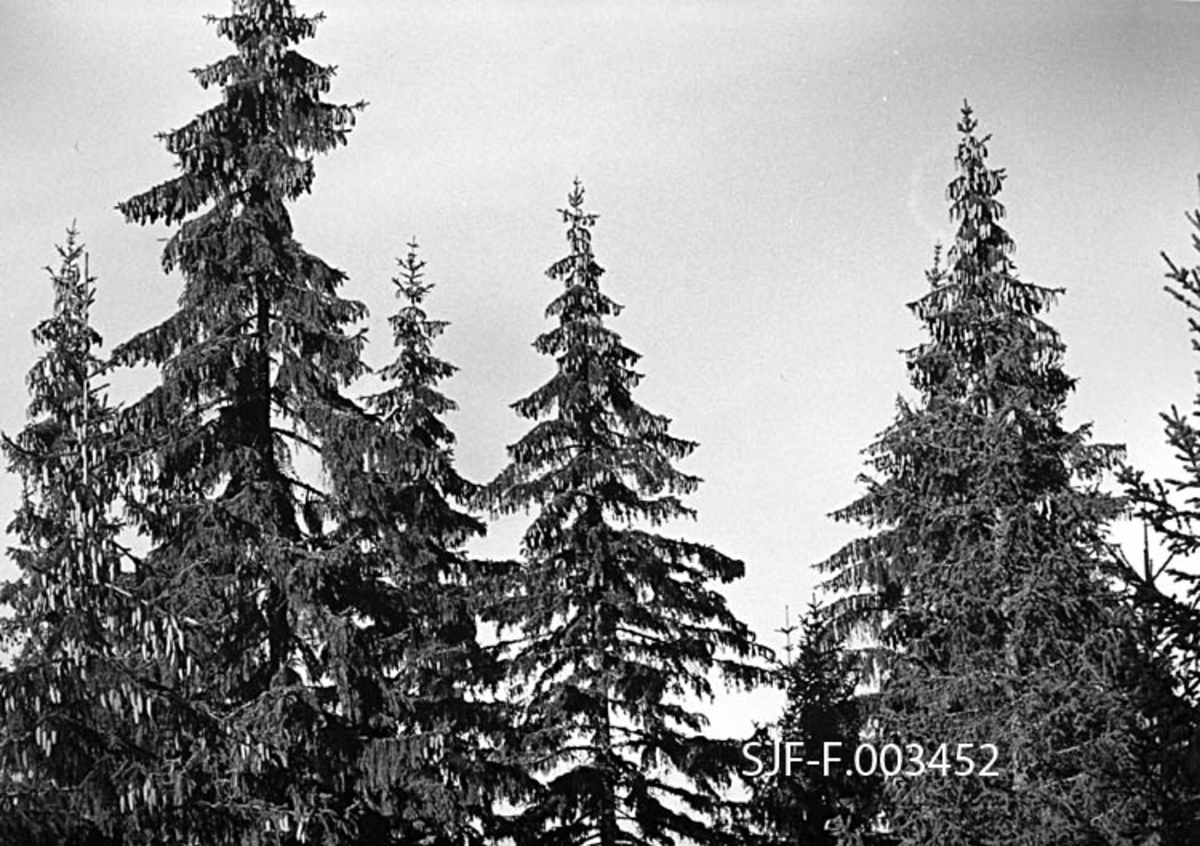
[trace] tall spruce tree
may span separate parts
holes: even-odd
[[[502,630],[517,629],[510,656],[511,688],[521,694],[524,761],[547,777],[544,794],[522,813],[520,844],[642,844],[723,842],[717,820],[725,803],[722,793],[739,761],[734,746],[703,737],[706,720],[695,709],[695,699],[711,696],[712,673],[744,687],[758,683],[764,674],[750,663],[764,654],[745,625],[736,619],[712,584],[741,577],[743,564],[705,545],[656,534],[646,529],[693,513],[679,500],[700,482],[672,466],[696,446],[668,434],[669,419],[644,409],[631,396],[641,377],[632,369],[638,358],[604,322],[621,308],[602,292],[590,234],[598,216],[583,210],[584,189],[577,180],[562,212],[570,251],[546,272],[564,287],[546,311],[558,324],[537,339],[535,349],[555,359],[557,370],[547,383],[513,406],[521,416],[538,422],[509,451],[511,462],[488,487],[487,498],[498,514],[536,508],[536,516],[523,537],[523,565],[493,613]]]
[[[339,527],[332,533],[337,549],[362,550],[375,578],[350,586],[344,593],[363,616],[331,645],[346,654],[340,659],[355,721],[374,739],[368,753],[374,761],[388,753],[404,765],[392,769],[387,779],[368,778],[365,794],[371,803],[358,832],[364,843],[479,844],[496,833],[495,804],[529,792],[520,770],[499,761],[506,744],[506,710],[491,696],[500,679],[500,665],[476,638],[476,615],[490,571],[464,555],[464,543],[484,533],[484,524],[458,507],[477,494],[477,488],[453,468],[454,436],[442,417],[456,407],[438,388],[457,368],[435,356],[432,345],[448,324],[429,318],[422,304],[433,285],[426,283],[415,240],[399,264],[400,275],[392,281],[402,305],[389,319],[398,355],[380,373],[386,387],[365,402],[380,426],[362,434],[371,441],[366,468],[351,442],[329,444],[329,454],[345,446],[349,453],[330,463],[345,477],[336,481]]]
[[[998,195],[1005,174],[986,165],[988,137],[978,137],[971,108],[963,105],[955,177],[948,187],[951,214],[959,227],[945,267],[930,274],[931,290],[910,306],[930,338],[906,355],[911,381],[921,396],[915,407],[900,401],[897,419],[871,446],[871,463],[877,474],[864,496],[838,516],[879,528],[875,535],[853,543],[824,565],[836,587],[865,586],[865,599],[842,606],[849,619],[874,620],[885,644],[898,652],[882,683],[878,741],[922,745],[926,774],[888,782],[892,823],[901,843],[986,844],[1134,843],[1145,831],[1145,805],[1132,770],[1135,706],[1115,671],[1127,636],[1118,625],[1115,596],[1100,574],[1106,560],[1105,526],[1119,511],[1119,502],[1097,489],[1098,475],[1111,465],[1116,450],[1090,442],[1088,427],[1064,429],[1061,413],[1074,381],[1062,370],[1063,344],[1041,316],[1059,292],[1018,280]],[[992,756],[981,744],[996,744],[995,777],[979,775]],[[970,765],[956,759],[962,743],[975,774],[960,776]]]
[[[391,842],[400,826],[393,799],[416,754],[402,744],[392,705],[400,693],[376,676],[397,647],[374,637],[406,609],[396,606],[395,573],[412,562],[388,557],[397,547],[387,537],[362,533],[388,519],[351,510],[377,506],[352,491],[357,479],[392,443],[377,420],[343,393],[366,369],[360,357],[364,339],[352,326],[366,314],[363,305],[338,294],[344,275],[304,249],[294,236],[288,205],[309,190],[315,174],[311,156],[344,145],[360,106],[325,103],[335,69],[315,64],[293,48],[315,34],[320,17],[302,16],[285,0],[234,0],[231,15],[208,19],[237,52],[194,73],[201,86],[221,89],[222,101],[162,139],[179,164],[180,175],[118,205],[129,221],[177,226],[163,253],[163,269],[182,273],[184,285],[176,313],[117,348],[120,363],[158,366],[162,383],[122,415],[123,427],[144,447],[132,515],[151,543],[145,570],[184,628],[191,669],[172,690],[161,719],[166,767],[152,775],[159,799],[136,803],[145,841],[213,844]],[[368,700],[371,695],[391,697],[383,706]],[[321,474],[302,471],[317,462]]]
[[[1174,406],[1162,415],[1166,442],[1175,454],[1180,474],[1168,479],[1151,479],[1138,469],[1125,465],[1120,473],[1134,515],[1153,531],[1165,559],[1160,563],[1153,562],[1148,539],[1141,568],[1126,566],[1123,576],[1130,587],[1143,655],[1161,669],[1159,674],[1146,674],[1140,682],[1146,720],[1148,770],[1155,789],[1154,804],[1165,842],[1185,844],[1200,843],[1200,575],[1186,565],[1200,548],[1200,500],[1195,492],[1200,485],[1200,429],[1195,424],[1196,410],[1184,415]],[[1163,254],[1168,267],[1166,290],[1193,316],[1200,308],[1200,266],[1182,267]],[[1193,350],[1200,351],[1200,322],[1189,316]],[[1193,228],[1200,232],[1200,209],[1186,215]],[[1200,241],[1193,233],[1193,245],[1200,251]],[[1200,395],[1193,404],[1200,409]]]
[[[22,500],[10,528],[21,544],[11,552],[21,576],[4,586],[0,599],[15,612],[5,623],[5,641],[19,648],[11,667],[0,670],[0,843],[117,843],[126,796],[143,793],[145,763],[155,758],[156,738],[148,702],[179,659],[177,634],[168,616],[152,612],[136,582],[133,560],[118,542],[120,493],[119,446],[113,435],[113,413],[100,382],[107,365],[95,353],[102,340],[89,321],[95,280],[89,275],[85,250],[74,227],[69,228],[58,271],[52,271],[54,314],[37,326],[32,335],[46,350],[28,375],[30,423],[14,438],[5,437],[3,447],[10,466],[23,482]]]

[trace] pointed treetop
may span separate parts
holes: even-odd
[[[963,136],[959,141],[956,159],[957,176],[947,186],[946,195],[951,204],[949,212],[951,220],[959,223],[959,229],[949,257],[952,266],[959,259],[974,255],[976,251],[976,239],[988,244],[980,256],[986,262],[981,266],[971,263],[971,270],[987,270],[994,266],[1005,273],[1014,270],[1004,258],[1013,252],[1013,243],[1008,234],[998,223],[1005,215],[1004,206],[994,198],[999,194],[1006,175],[1004,169],[989,169],[985,162],[988,155],[987,144],[992,136],[977,137],[974,133],[978,124],[969,105],[964,101],[962,117],[957,127]]]
[[[786,662],[789,666],[792,662],[793,650],[792,636],[798,627],[790,621],[790,606],[785,603],[785,625],[775,630],[785,636],[785,646]]]
[[[408,252],[404,259],[397,258],[396,262],[401,271],[402,276],[391,279],[398,298],[407,300],[410,306],[418,307],[434,285],[422,282],[424,275],[423,270],[427,262],[418,258],[419,246],[415,234],[407,244]]]
[[[978,123],[973,116],[973,110],[970,105],[968,100],[964,97],[961,113],[962,116],[958,124],[959,131],[966,135],[972,134]]]
[[[219,37],[233,42],[237,52],[192,72],[202,88],[223,88],[224,100],[181,127],[157,136],[177,159],[178,176],[116,206],[130,222],[179,224],[212,202],[220,213],[201,225],[194,220],[192,229],[207,230],[243,208],[254,208],[264,224],[290,230],[290,222],[279,208],[264,208],[265,202],[293,201],[310,191],[315,173],[311,157],[345,145],[364,101],[346,105],[324,102],[336,68],[319,65],[290,47],[314,35],[320,17],[298,15],[288,0],[235,0],[231,16],[208,16]],[[164,270],[200,261],[193,253],[198,237],[172,238],[164,255]],[[205,255],[205,263],[218,263],[218,256]]]
[[[604,271],[594,260],[591,245],[590,227],[594,226],[599,218],[599,214],[583,212],[585,189],[580,179],[575,177],[571,191],[568,195],[568,208],[559,209],[564,222],[570,224],[566,233],[566,238],[571,248],[570,254],[547,269],[546,275],[552,279],[562,279],[567,288],[579,285],[598,290],[598,281]],[[617,314],[619,306],[610,313]]]

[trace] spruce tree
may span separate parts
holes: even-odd
[[[21,573],[17,580],[4,586],[0,599],[15,612],[4,624],[6,643],[19,648],[11,667],[0,670],[0,841],[7,843],[97,843],[120,836],[126,797],[146,791],[145,764],[156,757],[157,740],[149,704],[164,678],[172,676],[179,661],[177,632],[169,616],[156,613],[138,586],[134,560],[120,544],[120,447],[113,433],[113,414],[100,381],[108,365],[95,353],[102,340],[89,321],[95,281],[87,270],[87,255],[74,227],[69,228],[58,271],[50,270],[54,292],[54,314],[34,328],[34,340],[47,349],[28,375],[30,423],[14,438],[4,438],[3,448],[11,469],[22,479],[22,500],[10,527],[20,544],[10,552]]]
[[[288,205],[308,192],[315,176],[312,156],[345,144],[360,106],[325,103],[335,71],[297,53],[294,45],[313,36],[321,18],[299,15],[287,0],[234,0],[230,15],[209,18],[218,36],[233,42],[235,53],[194,72],[201,86],[221,90],[221,102],[161,139],[177,160],[179,175],[118,205],[129,222],[174,226],[163,254],[163,269],[181,273],[184,285],[176,313],[121,345],[114,354],[119,363],[158,367],[162,382],[122,415],[122,427],[142,448],[132,515],[151,543],[145,571],[183,627],[191,668],[171,691],[161,719],[166,768],[152,774],[163,801],[138,803],[144,840],[213,844],[349,842],[358,836],[404,760],[382,735],[395,726],[362,724],[354,686],[368,670],[354,667],[360,625],[379,613],[386,582],[368,541],[338,542],[353,516],[341,513],[354,470],[369,465],[378,427],[344,392],[366,369],[360,357],[364,339],[353,324],[366,315],[364,305],[338,294],[345,275],[303,248],[294,235]],[[302,469],[317,460],[321,476]]]
[[[1163,562],[1153,562],[1148,538],[1141,568],[1126,565],[1122,575],[1131,592],[1142,654],[1162,671],[1144,676],[1140,686],[1146,719],[1148,779],[1155,788],[1154,804],[1165,842],[1185,844],[1200,843],[1200,575],[1183,565],[1200,549],[1196,488],[1200,485],[1200,429],[1195,424],[1196,410],[1184,415],[1174,406],[1162,415],[1166,443],[1173,450],[1180,469],[1177,475],[1167,479],[1154,479],[1132,466],[1123,466],[1120,474],[1134,515],[1153,533],[1162,551]],[[1165,289],[1193,316],[1200,308],[1200,266],[1186,267],[1176,264],[1164,252],[1169,282]],[[1188,325],[1194,350],[1200,351],[1200,322],[1189,316]],[[1193,228],[1200,232],[1200,210],[1186,215]],[[1200,251],[1200,242],[1193,233],[1193,245]],[[1200,395],[1192,403],[1200,409]]]
[[[1061,414],[1074,381],[1062,370],[1063,342],[1042,316],[1059,292],[1018,280],[999,194],[1005,174],[986,165],[988,137],[978,137],[971,108],[963,105],[956,165],[959,172],[947,191],[957,232],[944,269],[934,267],[929,291],[910,306],[929,338],[906,356],[911,380],[920,397],[915,406],[900,401],[897,419],[870,448],[875,474],[864,497],[838,515],[879,529],[873,536],[854,542],[824,565],[837,588],[865,587],[864,598],[843,605],[844,621],[871,620],[895,655],[882,682],[876,743],[921,744],[925,774],[889,780],[889,811],[899,842],[961,844],[1133,843],[1145,827],[1145,806],[1132,768],[1135,706],[1116,669],[1128,634],[1121,629],[1115,596],[1101,574],[1108,559],[1104,527],[1121,509],[1118,501],[1098,489],[1099,475],[1112,464],[1116,449],[1091,442],[1089,428],[1066,429]],[[906,756],[905,771],[921,769]]]
[[[498,760],[506,743],[506,712],[492,694],[501,677],[498,663],[477,641],[476,617],[491,571],[466,557],[463,544],[484,532],[484,524],[459,507],[477,494],[477,486],[464,479],[453,466],[454,436],[442,417],[457,407],[438,388],[457,368],[434,355],[433,344],[448,324],[430,318],[422,305],[430,290],[413,240],[392,284],[402,305],[389,319],[397,355],[380,373],[386,389],[367,398],[366,407],[374,414],[366,465],[352,453],[330,463],[346,475],[335,483],[341,523],[332,536],[334,550],[366,550],[365,559],[375,579],[351,586],[343,593],[364,616],[332,645],[346,654],[341,660],[354,719],[372,739],[367,752],[374,760],[389,752],[401,763],[386,781],[368,777],[365,794],[371,804],[358,833],[365,843],[478,844],[496,831],[495,802],[521,795],[526,788],[519,770]]]
[[[863,844],[881,844],[889,842],[873,829],[883,786],[879,775],[861,777],[846,768],[866,728],[867,702],[855,693],[858,676],[857,657],[832,638],[829,609],[812,605],[799,624],[800,638],[793,657],[790,643],[787,661],[778,669],[788,700],[779,722],[756,733],[755,740],[762,745],[756,754],[765,771],[750,778],[753,768],[745,770],[752,797],[749,806],[751,821],[759,833],[753,840],[768,846],[835,846],[841,838],[857,836]],[[838,765],[824,765],[836,757]]]
[[[558,324],[535,340],[535,350],[556,360],[556,373],[513,408],[535,424],[509,451],[511,462],[488,487],[487,499],[498,514],[534,509],[535,517],[522,538],[523,564],[492,614],[502,633],[516,629],[510,652],[510,689],[520,695],[523,760],[546,777],[545,791],[521,816],[520,844],[639,844],[723,842],[718,821],[725,804],[722,793],[739,761],[736,746],[704,738],[705,718],[695,710],[695,699],[710,697],[713,673],[736,685],[753,686],[764,674],[750,663],[764,654],[745,625],[735,618],[712,583],[740,578],[744,565],[706,545],[653,533],[654,526],[694,513],[680,501],[700,480],[673,467],[697,446],[668,434],[669,420],[640,406],[631,395],[641,377],[633,368],[639,358],[605,322],[621,310],[602,290],[591,238],[597,215],[583,210],[584,189],[577,180],[562,212],[570,252],[550,266],[546,275],[564,286],[545,313]]]

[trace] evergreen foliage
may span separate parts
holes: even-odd
[[[9,528],[20,544],[10,551],[21,575],[0,590],[0,601],[15,611],[3,624],[5,645],[19,648],[11,667],[0,670],[0,843],[97,843],[103,834],[112,831],[127,796],[144,791],[144,762],[153,758],[156,744],[149,703],[159,670],[168,671],[178,660],[177,633],[168,617],[150,613],[136,585],[132,560],[118,542],[120,483],[116,470],[121,449],[113,437],[113,412],[99,383],[107,366],[95,353],[102,340],[89,321],[95,279],[88,274],[86,253],[74,227],[69,228],[58,271],[50,270],[54,292],[54,314],[34,328],[34,340],[46,350],[28,374],[30,423],[14,438],[5,437],[3,447],[9,466],[23,481],[22,501]]]
[[[743,687],[758,683],[764,674],[749,662],[764,655],[748,629],[730,613],[711,581],[727,582],[743,575],[743,564],[705,545],[667,537],[644,529],[693,513],[679,500],[700,482],[672,466],[696,446],[668,434],[669,419],[644,409],[631,396],[641,377],[632,369],[638,358],[604,322],[621,308],[599,289],[602,269],[595,261],[590,234],[598,216],[583,210],[584,189],[577,180],[562,212],[570,251],[546,272],[565,287],[545,312],[558,324],[537,339],[534,349],[555,359],[556,371],[549,381],[513,406],[521,416],[537,422],[509,451],[511,461],[488,488],[487,499],[498,514],[533,508],[537,513],[523,537],[523,565],[493,613],[502,630],[517,629],[510,660],[512,689],[521,693],[524,761],[547,777],[544,793],[522,813],[520,844],[661,844],[684,838],[699,844],[724,842],[716,821],[727,801],[721,796],[740,760],[734,744],[704,738],[705,718],[694,710],[693,700],[711,696],[711,673]]]
[[[362,339],[345,328],[366,313],[363,305],[337,296],[342,274],[304,250],[294,238],[286,204],[309,190],[315,172],[309,155],[344,144],[356,108],[324,104],[334,69],[316,65],[290,48],[314,34],[318,19],[298,16],[287,1],[235,0],[231,15],[208,19],[237,52],[193,73],[204,88],[220,87],[223,102],[161,138],[178,161],[180,175],[118,205],[129,222],[177,225],[162,254],[165,271],[180,270],[185,285],[175,314],[116,348],[116,361],[160,367],[162,383],[125,413],[123,425],[145,450],[134,517],[152,545],[147,568],[176,615],[185,622],[192,670],[180,680],[165,737],[168,771],[157,775],[175,787],[144,807],[146,836],[190,842],[251,844],[347,833],[352,823],[333,799],[357,762],[337,689],[319,683],[340,669],[329,645],[335,632],[352,625],[353,610],[338,600],[340,586],[362,576],[321,549],[323,494],[294,471],[292,458],[297,448],[315,448],[340,435],[339,424],[354,412],[339,390],[365,371],[359,357]]]
[[[457,472],[444,383],[456,370],[434,352],[446,324],[425,311],[431,289],[414,239],[392,282],[400,306],[390,317],[394,354],[375,393],[354,400],[349,393],[366,375],[363,304],[340,294],[345,276],[297,241],[288,208],[312,188],[315,158],[346,143],[362,106],[326,103],[335,71],[298,53],[323,18],[298,14],[290,0],[233,0],[230,15],[207,18],[234,53],[192,73],[222,101],[161,138],[179,174],[117,205],[129,223],[170,227],[161,266],[183,277],[177,311],[100,358],[86,254],[73,225],[52,276],[54,311],[32,333],[43,353],[28,375],[28,424],[1,447],[23,490],[12,524],[18,579],[0,586],[0,646],[16,653],[0,671],[0,846],[179,846],[677,846],[918,846],[1187,846],[1200,843],[1200,576],[1181,565],[1200,550],[1200,409],[1161,415],[1182,472],[1162,481],[1120,464],[1124,501],[1100,488],[1122,451],[1062,422],[1074,379],[1063,370],[1064,343],[1044,316],[1062,291],[1019,280],[999,196],[1006,174],[987,165],[988,141],[965,102],[949,203],[956,237],[944,260],[939,247],[922,296],[908,305],[928,337],[905,355],[915,401],[898,400],[895,421],[869,446],[865,494],[833,516],[869,530],[818,566],[835,601],[805,616],[797,657],[768,670],[769,654],[729,609],[719,587],[744,575],[743,562],[669,532],[701,480],[675,467],[697,447],[634,399],[639,357],[608,324],[623,308],[602,291],[583,188],[577,179],[561,212],[569,251],[546,271],[560,285],[534,349],[554,360],[555,374],[512,408],[531,424],[495,480],[481,488]],[[749,690],[775,677],[788,692],[783,717],[753,739],[853,752],[860,743],[922,752],[921,774],[889,779],[806,766],[749,781],[750,803],[729,799],[746,761],[738,742],[710,737],[701,707],[718,685]],[[476,562],[465,550],[486,528],[470,509],[532,514],[517,562]],[[1137,569],[1115,557],[1105,527],[1127,507],[1160,537],[1167,561]],[[102,380],[113,366],[153,366],[160,382],[130,407],[110,407]],[[1200,348],[1200,271],[1168,260],[1168,291],[1188,310],[1194,349]],[[140,533],[145,555],[125,549],[123,532]],[[495,627],[497,644],[480,645],[480,623]],[[1200,210],[1188,216],[1200,251]]]
[[[476,616],[491,571],[463,554],[466,541],[485,532],[481,521],[454,506],[476,495],[478,488],[458,474],[453,465],[454,436],[441,417],[456,407],[437,387],[456,370],[433,354],[432,345],[448,324],[429,318],[422,304],[433,285],[426,283],[414,240],[393,283],[402,305],[389,319],[398,355],[379,373],[387,386],[365,403],[382,426],[375,436],[365,472],[350,471],[340,486],[339,510],[345,515],[335,535],[338,548],[366,548],[371,569],[381,577],[353,588],[353,603],[366,618],[347,633],[345,668],[356,720],[376,739],[372,755],[389,752],[404,762],[388,784],[368,779],[375,806],[363,828],[364,843],[477,844],[496,832],[495,801],[526,795],[528,786],[519,769],[499,762],[507,739],[507,711],[491,695],[501,679],[499,662],[476,641]],[[354,469],[354,454],[334,465]]]
[[[373,400],[377,414],[346,397],[345,390],[364,373],[362,332],[353,329],[366,307],[337,293],[345,277],[296,241],[287,205],[308,191],[315,175],[311,156],[344,145],[360,106],[325,103],[335,69],[315,64],[292,48],[315,34],[320,17],[301,16],[285,0],[235,0],[231,15],[209,19],[237,53],[194,72],[201,86],[221,88],[222,102],[162,139],[178,160],[180,175],[118,205],[129,221],[176,226],[162,256],[165,270],[181,272],[185,286],[176,313],[117,348],[120,363],[156,365],[162,383],[122,415],[122,427],[142,448],[132,515],[151,543],[146,572],[184,627],[190,663],[162,720],[167,770],[153,775],[175,788],[138,808],[145,840],[214,844],[456,842],[477,829],[488,798],[473,779],[474,756],[458,754],[474,737],[463,730],[489,716],[464,705],[469,678],[450,675],[479,661],[458,546],[480,526],[445,501],[466,491],[450,467],[449,434],[436,417],[450,406],[432,388],[448,369],[427,353],[436,326],[409,310],[395,320],[402,360],[384,373],[398,385]],[[415,280],[408,292],[418,301],[423,294]]]
[[[847,770],[846,761],[850,761],[866,727],[867,706],[855,692],[858,670],[855,656],[833,641],[829,610],[813,605],[801,622],[796,654],[779,669],[788,699],[779,723],[755,734],[758,742],[766,744],[760,756],[766,762],[773,745],[777,744],[774,754],[789,757],[788,743],[797,744],[794,763],[770,776],[773,762],[767,764],[768,773],[747,780],[752,791],[751,820],[762,833],[755,840],[767,846],[832,846],[856,836],[861,843],[881,845],[890,841],[873,829],[883,786],[880,776],[861,776]],[[810,766],[800,761],[824,761],[827,748],[830,758],[840,758],[843,763],[827,768]]]
[[[1180,474],[1168,479],[1150,479],[1141,471],[1125,465],[1120,473],[1134,515],[1155,533],[1166,559],[1159,565],[1152,563],[1148,543],[1141,569],[1126,566],[1123,575],[1133,597],[1143,654],[1160,669],[1141,680],[1142,701],[1147,717],[1147,768],[1155,788],[1154,806],[1167,842],[1186,844],[1200,843],[1200,575],[1181,566],[1200,550],[1197,488],[1200,483],[1200,431],[1193,421],[1197,413],[1183,414],[1174,406],[1162,416],[1166,442],[1175,452]],[[1168,266],[1166,290],[1188,311],[1193,350],[1200,351],[1200,323],[1194,316],[1200,309],[1200,267],[1181,267],[1162,254]],[[1200,232],[1200,210],[1187,215],[1192,227]],[[1193,232],[1193,245],[1200,251],[1200,236]]]
[[[1100,574],[1108,555],[1103,532],[1121,504],[1097,489],[1099,474],[1111,466],[1117,450],[1090,442],[1088,426],[1067,431],[1060,418],[1073,381],[1062,369],[1063,344],[1042,316],[1058,292],[1018,280],[1012,260],[1013,242],[1001,224],[1005,210],[997,199],[1005,174],[986,165],[988,137],[978,137],[971,107],[963,105],[957,172],[947,191],[958,230],[944,270],[935,265],[929,291],[910,306],[930,338],[906,356],[912,383],[921,395],[917,406],[899,402],[897,419],[870,448],[876,479],[861,499],[837,515],[879,529],[824,563],[833,588],[863,590],[840,607],[843,621],[872,623],[895,654],[882,686],[879,715],[880,741],[922,744],[928,758],[944,743],[956,772],[957,743],[976,744],[969,752],[977,770],[989,757],[978,745],[995,743],[999,753],[995,778],[937,773],[889,781],[890,813],[899,842],[961,844],[1133,843],[1146,820],[1133,766],[1134,704],[1117,676],[1126,637],[1119,627],[1115,596]]]

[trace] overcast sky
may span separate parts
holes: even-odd
[[[462,370],[445,388],[462,409],[452,417],[461,472],[485,482],[505,464],[505,448],[529,427],[507,407],[543,382],[553,366],[530,348],[556,287],[542,273],[566,249],[558,209],[577,174],[587,187],[587,208],[600,214],[593,243],[608,292],[627,309],[612,325],[643,355],[640,401],[674,420],[673,433],[701,444],[682,468],[707,480],[692,502],[700,518],[676,530],[747,561],[747,577],[728,591],[733,609],[776,648],[786,605],[805,606],[816,581],[810,567],[856,533],[825,516],[857,496],[862,450],[892,418],[895,398],[906,386],[901,350],[922,340],[905,303],[921,295],[935,242],[951,240],[943,189],[952,176],[959,106],[968,96],[991,143],[991,162],[1010,173],[1003,194],[1021,278],[1068,291],[1050,317],[1068,344],[1068,368],[1080,380],[1068,420],[1094,421],[1097,439],[1128,443],[1133,462],[1161,473],[1171,467],[1156,415],[1172,403],[1190,404],[1195,366],[1182,310],[1161,292],[1164,248],[1182,263],[1196,262],[1183,212],[1196,206],[1200,150],[1200,4],[1167,2],[665,2],[302,0],[299,9],[329,15],[305,54],[340,67],[332,99],[370,101],[348,146],[318,161],[315,190],[295,207],[296,235],[309,249],[350,275],[346,291],[372,308],[370,363],[389,360],[390,275],[407,239],[417,235],[432,283],[429,312],[452,323],[438,351]],[[220,0],[0,1],[0,312],[7,329],[0,338],[0,429],[13,434],[23,425],[24,376],[36,356],[28,331],[52,309],[46,266],[71,219],[77,219],[99,280],[95,322],[110,346],[170,314],[182,283],[159,269],[162,228],[125,225],[113,204],[173,176],[173,161],[155,137],[218,101],[187,73],[229,52],[201,16],[229,10]],[[774,715],[778,695],[720,702],[717,727],[731,730]],[[495,523],[479,554],[512,557],[525,517]],[[12,514],[19,486],[11,476],[0,481],[0,514]],[[149,381],[122,376],[115,389],[130,397]]]

